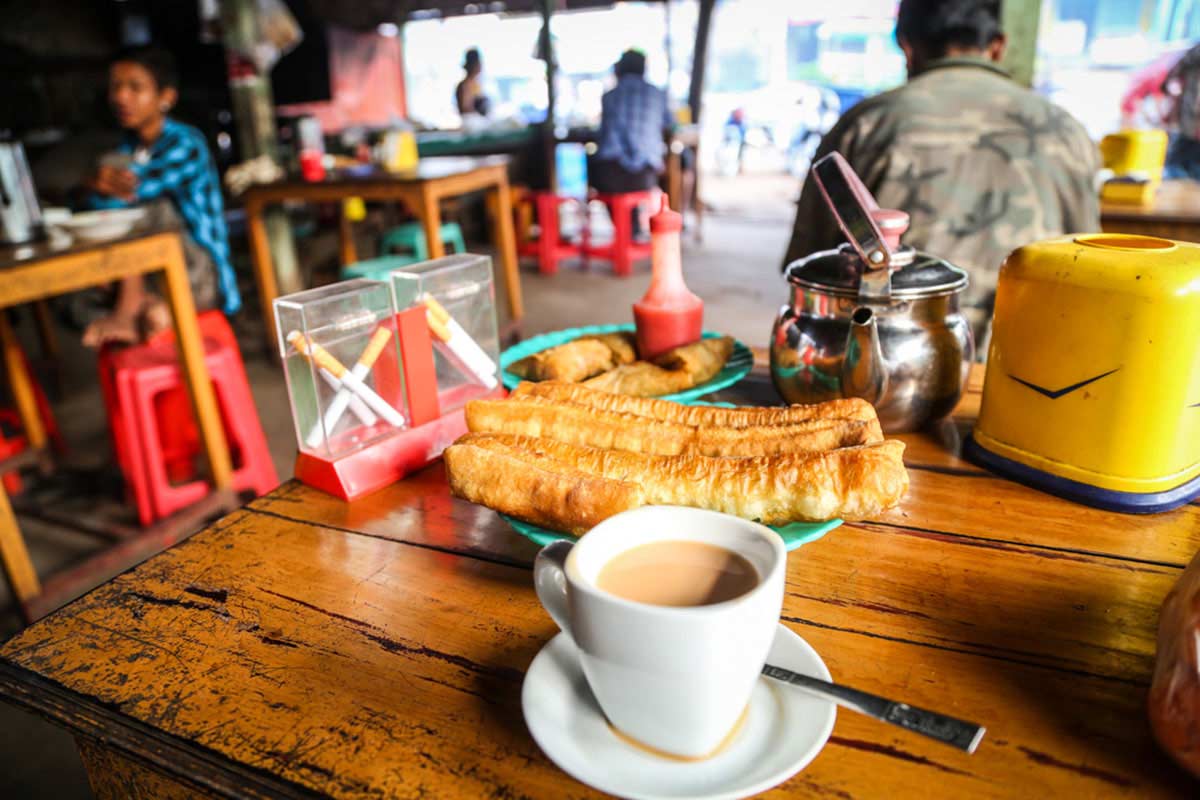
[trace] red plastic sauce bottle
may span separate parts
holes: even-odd
[[[701,338],[703,327],[703,301],[689,290],[684,281],[682,271],[680,238],[682,227],[682,216],[668,208],[666,195],[662,195],[662,209],[650,219],[652,268],[651,284],[645,296],[633,306],[638,351],[641,359],[651,359],[673,348],[696,341]]]

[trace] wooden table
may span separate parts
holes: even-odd
[[[277,282],[263,219],[264,207],[289,200],[313,202],[338,202],[354,197],[370,200],[389,200],[404,202],[421,220],[431,259],[446,255],[440,233],[441,220],[439,203],[442,199],[484,190],[493,221],[494,241],[506,282],[510,313],[513,321],[523,318],[523,305],[512,215],[512,203],[505,157],[440,157],[421,159],[414,170],[406,172],[375,171],[365,175],[335,174],[318,183],[292,179],[251,186],[243,196],[249,241],[269,343],[275,347],[273,301],[278,295]],[[339,213],[341,241],[340,255],[343,266],[358,261],[349,221]]]
[[[1167,180],[1161,185],[1152,205],[1146,207],[1112,203],[1101,203],[1101,227],[1104,232],[1148,235],[1183,241],[1200,242],[1200,183],[1188,180]]]
[[[0,647],[0,692],[73,732],[100,798],[138,796],[140,790],[232,796],[581,798],[598,796],[562,773],[540,754],[523,724],[519,701],[523,671],[556,630],[532,592],[530,566],[536,549],[489,510],[450,498],[440,463],[352,505],[291,482],[33,626]],[[957,449],[979,407],[979,372],[956,415],[928,433],[906,436],[912,488],[902,506],[876,521],[844,525],[791,555],[782,621],[820,651],[836,680],[982,722],[989,732],[973,757],[842,710],[827,748],[804,771],[769,795],[775,797],[1008,797],[1195,796],[1196,787],[1151,742],[1145,710],[1159,604],[1200,542],[1200,506],[1144,517],[1116,515],[1072,504],[1005,481],[960,460]],[[753,376],[728,397],[769,398],[769,384]]]
[[[0,337],[7,374],[28,444],[32,450],[44,450],[46,437],[19,346],[3,309],[140,275],[163,274],[166,299],[172,315],[184,375],[215,486],[227,490],[231,484],[231,461],[206,366],[179,234],[176,228],[146,224],[121,238],[93,243],[57,238],[29,245],[0,248]],[[35,572],[2,486],[0,486],[0,563],[26,620],[34,620],[69,597],[91,575],[85,563],[43,587]]]

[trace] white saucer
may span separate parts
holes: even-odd
[[[527,725],[540,749],[567,774],[596,789],[633,800],[666,800],[671,799],[718,800],[747,797],[778,785],[800,771],[819,753],[832,732],[836,714],[836,705],[763,677],[755,687],[743,727],[728,746],[713,758],[699,762],[683,762],[657,757],[622,740],[613,732],[592,694],[579,665],[575,643],[561,632],[540,651],[527,671],[522,690],[522,708]],[[830,681],[830,674],[817,652],[795,633],[780,624],[768,658],[769,663]]]

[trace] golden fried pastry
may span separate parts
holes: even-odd
[[[656,359],[654,363],[640,361],[622,366],[585,381],[583,385],[606,392],[637,397],[652,397],[684,391],[712,379],[723,367],[732,353],[733,341],[731,337],[708,338],[668,351]]]
[[[691,454],[726,457],[752,456],[815,451],[871,443],[872,428],[865,421],[844,419],[818,419],[788,425],[735,428],[716,426],[701,427],[652,419],[629,414],[557,402],[536,395],[498,400],[476,400],[468,403],[465,412],[468,429],[473,432],[510,434],[547,438],[578,445],[657,455]]]
[[[754,407],[726,408],[706,406],[688,406],[665,400],[617,395],[597,390],[587,385],[552,382],[534,384],[525,382],[518,385],[510,398],[540,397],[562,403],[568,403],[598,410],[615,411],[662,421],[701,427],[714,426],[741,428],[764,425],[785,425],[818,419],[852,419],[867,422],[872,442],[883,439],[875,409],[864,400],[857,398],[837,399],[814,405],[795,405],[788,407]]]
[[[454,495],[547,527],[577,533],[634,504],[675,504],[716,510],[776,526],[799,520],[860,519],[871,517],[899,502],[909,485],[902,459],[904,443],[893,440],[823,452],[744,458],[717,458],[693,455],[647,455],[573,445],[546,439],[510,435],[468,433],[445,451],[449,479]],[[569,489],[574,482],[581,489],[578,501]],[[600,483],[584,480],[583,476],[612,482]],[[599,498],[616,498],[610,507]],[[554,473],[565,476],[562,480],[547,478]]]
[[[446,448],[443,456],[451,490],[454,495],[549,529],[581,535],[600,521],[621,511],[645,505],[644,494],[635,484],[591,475],[540,459],[536,454],[518,449],[501,450],[474,446],[465,442]]]
[[[550,380],[570,382],[579,382],[595,375],[609,371],[620,365],[633,362],[636,358],[635,341],[633,333],[612,333],[582,337],[534,354],[509,365],[508,370],[519,377],[533,381]]]
[[[731,336],[703,339],[668,351],[654,359],[654,363],[668,369],[687,373],[695,386],[710,380],[718,374],[728,361],[733,351],[734,342]]]
[[[597,334],[590,337],[602,342],[612,351],[614,365],[618,366],[631,363],[637,360],[636,337],[633,332],[612,332],[614,333]]]
[[[689,389],[696,385],[688,374],[681,370],[669,370],[649,362],[639,361],[600,374],[583,382],[583,385],[596,390],[628,396],[641,397],[651,397],[679,392]]]

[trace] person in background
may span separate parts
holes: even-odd
[[[895,36],[907,59],[908,81],[903,86],[860,102],[846,112],[819,145],[817,158],[836,150],[844,155],[883,207],[902,209],[912,218],[904,243],[944,258],[968,271],[971,280],[963,301],[981,351],[984,346],[994,300],[996,275],[1005,257],[1019,245],[1065,233],[1099,231],[1099,205],[1095,182],[1100,166],[1099,153],[1083,126],[1062,109],[1011,80],[999,64],[1007,43],[1000,24],[1000,0],[900,0]],[[836,246],[842,237],[811,177],[803,188],[784,265],[807,254]]]
[[[467,76],[457,85],[455,92],[456,107],[462,116],[471,113],[487,116],[490,104],[488,98],[484,95],[479,77],[482,71],[481,57],[478,48],[472,48],[466,51],[463,66]]]
[[[1162,91],[1167,98],[1168,108],[1166,121],[1172,132],[1164,166],[1164,177],[1170,179],[1186,178],[1200,181],[1200,43],[1183,53],[1175,63],[1162,81]]]
[[[188,275],[197,309],[220,307],[227,315],[237,312],[241,302],[231,261],[218,176],[203,136],[198,130],[167,116],[178,99],[178,79],[172,55],[153,46],[125,50],[112,61],[109,71],[109,102],[124,133],[116,152],[107,154],[87,183],[86,204],[94,208],[113,208],[150,203],[150,212],[181,220]],[[84,328],[83,343],[94,348],[108,342],[132,343],[168,327],[171,318],[163,300],[149,290],[142,276],[123,279],[112,293],[79,293],[68,310],[72,320]]]
[[[644,77],[646,61],[644,54],[634,50],[626,50],[614,66],[618,84],[603,95],[600,128],[596,152],[589,164],[589,183],[602,193],[618,193],[648,190],[657,184],[659,175],[664,171],[664,131],[670,129],[674,122],[669,110],[667,96],[663,90],[648,83]]]
[[[1168,113],[1164,84],[1171,71],[1178,63],[1183,53],[1177,49],[1163,54],[1150,63],[1131,74],[1129,84],[1120,101],[1121,127],[1126,129],[1163,126]]]

